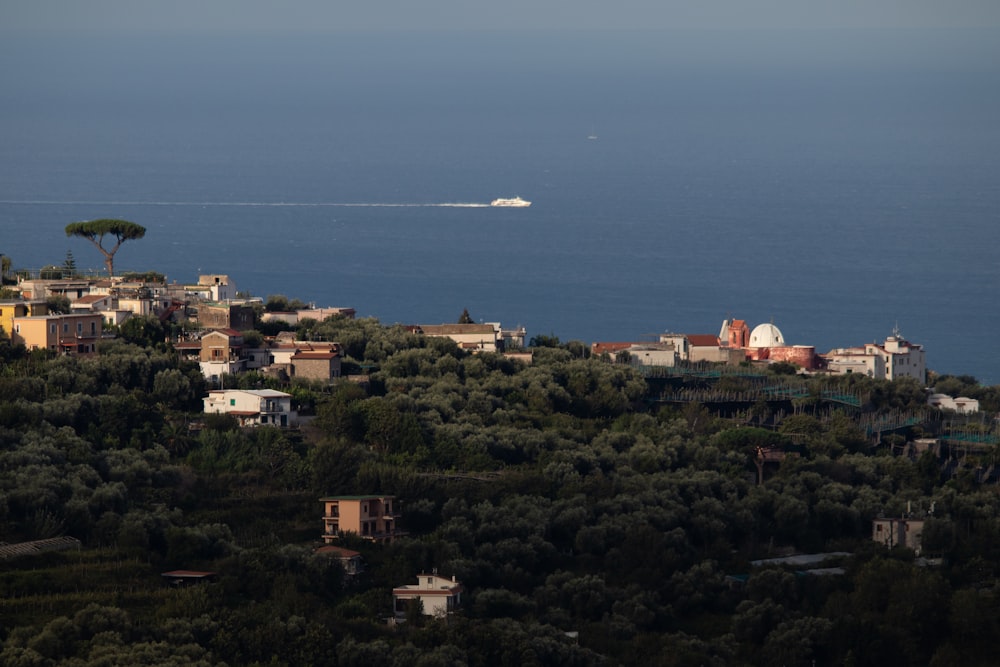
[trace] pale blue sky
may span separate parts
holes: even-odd
[[[507,29],[752,29],[1000,27],[1000,0],[762,0],[488,0],[226,0],[3,0],[0,4],[0,31],[66,30],[73,31],[235,31],[324,32],[341,30],[416,29],[422,30]]]

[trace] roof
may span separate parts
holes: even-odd
[[[42,321],[68,319],[79,318],[95,318],[95,317],[103,319],[103,316],[99,313],[89,312],[83,313],[75,312],[77,313],[55,314],[24,316],[15,317],[18,321]]]
[[[396,498],[394,495],[381,495],[374,494],[370,495],[353,495],[331,496],[320,498],[320,502],[335,501],[340,501],[344,500],[351,501],[367,500],[390,499]]]
[[[81,543],[78,539],[68,536],[59,537],[12,544],[0,543],[0,558],[5,558],[30,555],[51,551],[58,551],[81,547]]]
[[[86,294],[74,300],[73,303],[84,304],[92,304],[104,300],[109,299],[111,295],[99,294]]]
[[[421,595],[453,595],[463,591],[463,586],[453,578],[451,579],[433,574],[422,573],[417,576],[418,583],[414,585],[405,585],[394,587],[393,592],[394,595],[419,593]],[[426,578],[433,578],[433,583],[429,584],[423,583]]]
[[[327,360],[339,357],[338,353],[332,352],[305,351],[299,351],[290,357],[294,360]]]
[[[719,336],[712,334],[687,334],[686,336],[689,342],[692,347],[719,347],[720,345]]]
[[[637,343],[630,342],[596,342],[591,345],[592,354],[612,353],[628,349]]]
[[[260,397],[261,398],[279,398],[290,397],[290,394],[275,390],[269,389],[254,390],[240,389],[223,389],[219,390],[213,390],[209,391],[209,394],[216,394],[239,393],[248,394]]]
[[[327,545],[316,549],[315,553],[320,554],[328,554],[343,559],[351,559],[361,557],[361,553],[360,552],[332,545]]]
[[[750,336],[749,346],[758,348],[767,347],[779,347],[785,345],[785,340],[780,330],[772,323],[763,323],[758,325],[751,331]]]
[[[242,337],[242,333],[233,329],[229,328],[224,328],[222,329],[215,329],[203,335],[202,338],[215,334],[221,334],[230,337]]]
[[[492,324],[451,324],[429,325],[417,325],[417,331],[429,335],[477,334],[476,333],[495,335],[496,331]]]
[[[185,570],[176,570],[162,573],[161,576],[172,578],[196,578],[194,579],[216,576],[217,572]]]

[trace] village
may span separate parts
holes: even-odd
[[[70,355],[96,354],[99,343],[132,317],[151,317],[177,325],[175,339],[169,341],[181,357],[197,362],[204,377],[221,391],[224,377],[254,371],[288,382],[294,378],[331,382],[342,376],[343,350],[337,341],[298,341],[293,330],[270,336],[244,336],[259,323],[282,322],[291,329],[304,320],[322,321],[330,317],[355,318],[353,307],[307,307],[284,311],[265,310],[263,299],[238,292],[234,281],[227,275],[207,274],[190,284],[119,277],[84,279],[75,278],[21,279],[0,303],[0,326],[9,333],[12,344]],[[656,341],[593,342],[588,345],[591,355],[641,367],[669,368],[694,365],[791,364],[797,373],[821,375],[860,374],[875,380],[892,380],[907,377],[926,384],[928,370],[923,346],[909,341],[896,329],[881,342],[865,343],[818,353],[813,345],[789,344],[773,321],[751,327],[742,319],[725,318],[718,333],[661,333]],[[495,352],[530,364],[531,357],[525,327],[504,328],[499,322],[403,325],[414,334],[452,339],[464,352]],[[932,394],[928,404],[967,414],[979,410],[975,399]],[[248,421],[285,424],[290,415],[264,415],[245,416]],[[208,396],[205,410],[221,410],[227,401]],[[50,312],[51,304],[62,301],[65,312]]]

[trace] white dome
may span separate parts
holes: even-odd
[[[786,345],[783,336],[778,328],[772,323],[765,323],[757,326],[752,330],[749,340],[749,347],[758,348],[780,347]]]

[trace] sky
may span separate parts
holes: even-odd
[[[915,29],[936,28],[1000,28],[1000,3],[996,0],[754,0],[361,0],[74,0],[3,0],[0,4],[0,33],[41,31],[102,32],[321,32],[375,30],[442,30],[527,29],[549,30],[656,29],[776,29],[785,30],[843,28]]]

